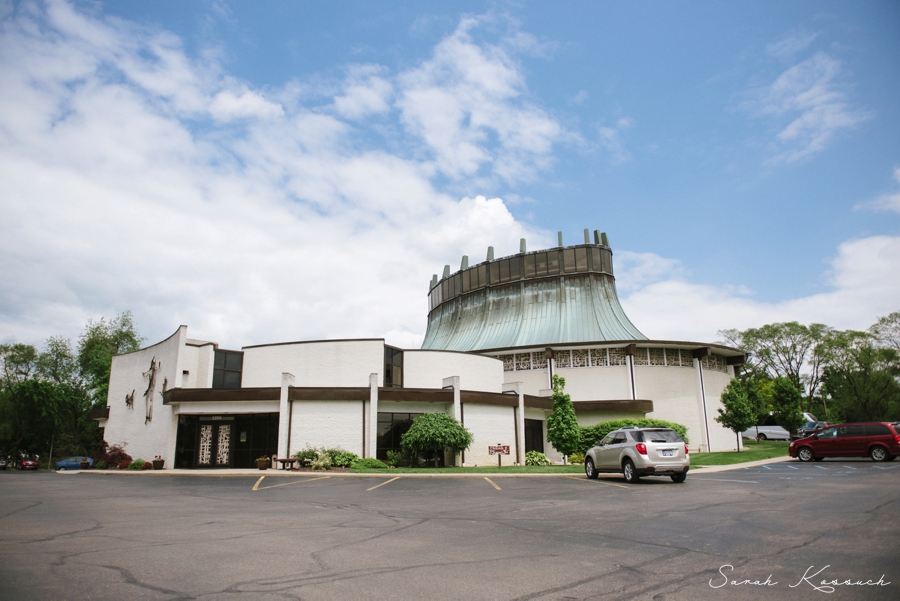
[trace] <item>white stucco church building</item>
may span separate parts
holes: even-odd
[[[107,408],[94,413],[109,444],[125,444],[129,455],[149,459],[160,454],[172,468],[250,468],[260,455],[286,457],[306,447],[339,447],[365,457],[385,458],[387,451],[399,449],[400,436],[419,413],[447,412],[463,423],[475,440],[467,452],[446,461],[466,465],[496,464],[487,447],[498,444],[511,446],[509,461],[522,463],[527,450],[541,450],[554,462],[563,458],[546,440],[546,417],[551,412],[550,383],[553,373],[564,377],[581,426],[624,417],[653,417],[686,425],[692,452],[735,450],[735,435],[714,421],[722,392],[745,357],[738,349],[707,343],[647,339],[627,318],[616,296],[611,250],[605,233],[585,231],[584,244],[554,248],[527,253],[523,239],[519,253],[496,260],[490,247],[485,261],[470,267],[466,256],[455,274],[445,265],[443,277],[433,276],[429,289],[428,327],[422,349],[398,349],[379,339],[280,342],[226,351],[213,342],[190,339],[184,324],[163,342],[113,358]]]

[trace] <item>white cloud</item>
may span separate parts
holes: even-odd
[[[776,58],[788,60],[793,60],[795,56],[808,48],[817,38],[819,34],[812,32],[795,32],[778,41],[768,44],[765,49],[766,54]]]
[[[213,339],[228,347],[281,340],[390,335],[400,345],[418,344],[425,330],[427,281],[452,257],[482,255],[489,244],[505,255],[516,251],[520,236],[540,245],[547,235],[516,221],[500,198],[452,198],[433,187],[434,163],[355,146],[359,130],[343,119],[382,109],[387,93],[366,98],[351,82],[331,98],[336,116],[302,106],[295,82],[267,93],[232,78],[217,64],[198,64],[187,57],[176,37],[121,21],[82,14],[63,3],[51,3],[46,13],[27,5],[5,21],[0,43],[0,178],[4,183],[0,199],[0,257],[5,281],[0,290],[0,339],[38,342],[51,335],[77,336],[87,320],[131,309],[141,330],[152,343],[186,322],[191,337]],[[528,123],[529,111],[513,110],[512,120],[532,132],[504,133],[506,143],[493,159],[496,163],[522,152],[533,165],[549,148],[529,137],[554,125]],[[478,81],[481,90],[494,75],[480,70],[506,67],[487,51],[468,42],[471,64],[454,63],[457,79]],[[380,86],[374,70],[357,81]],[[438,96],[443,88],[433,81],[427,91]],[[504,75],[521,84],[515,69]],[[502,93],[492,110],[503,111]],[[476,148],[481,138],[466,134]]]
[[[861,204],[856,208],[867,208],[882,211],[890,211],[900,213],[900,192],[882,195],[870,202]],[[900,185],[900,166],[894,170],[894,178]]]
[[[472,178],[484,168],[493,168],[493,173],[508,182],[529,181],[550,163],[553,144],[566,136],[562,127],[544,111],[527,101],[524,79],[512,57],[498,46],[474,43],[471,33],[480,23],[479,19],[465,18],[454,33],[435,46],[432,57],[415,68],[399,76],[398,106],[401,111],[403,122],[410,132],[421,138],[434,156],[437,169],[452,178]]]
[[[379,75],[385,70],[381,67],[376,65],[358,65],[348,69],[348,75],[343,87],[343,94],[334,99],[335,109],[341,116],[350,119],[358,119],[374,114],[384,113],[390,110],[390,101],[393,94],[393,87],[392,83]]]
[[[852,127],[869,117],[864,112],[852,109],[836,81],[842,70],[840,62],[823,53],[817,53],[812,57],[797,64],[786,70],[768,87],[758,92],[757,99],[743,105],[760,115],[790,120],[776,135],[773,144],[773,155],[769,161],[773,164],[789,164],[803,160],[825,149],[838,131]]]
[[[625,147],[622,137],[618,129],[604,126],[598,128],[598,137],[600,145],[610,154],[613,164],[620,165],[630,160],[631,156]]]
[[[623,278],[621,265],[617,262],[617,283],[624,281],[621,297],[623,306],[632,322],[647,336],[654,339],[715,341],[717,330],[732,328],[744,329],[770,323],[796,320],[806,323],[818,322],[842,329],[866,329],[879,317],[897,310],[900,297],[900,237],[876,236],[841,243],[827,275],[830,291],[777,303],[755,301],[745,289],[695,284],[681,277],[681,263],[653,255],[640,255],[618,252],[616,258],[624,255],[626,267],[629,263],[637,265],[637,283],[630,281],[631,274]]]
[[[270,119],[284,116],[284,110],[279,104],[268,101],[259,93],[244,89],[237,93],[230,90],[223,90],[214,96],[209,107],[209,112],[216,120],[225,122],[239,118],[252,118]]]

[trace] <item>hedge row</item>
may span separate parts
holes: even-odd
[[[585,453],[593,446],[595,442],[600,440],[612,431],[627,426],[650,427],[664,427],[674,429],[684,441],[688,442],[685,426],[675,423],[662,420],[644,418],[640,419],[625,419],[602,422],[593,426],[579,428],[581,432],[579,450],[581,453]]]

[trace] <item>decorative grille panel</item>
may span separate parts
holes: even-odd
[[[595,367],[603,367],[607,366],[607,349],[603,348],[599,349],[591,349],[590,351],[591,365]]]
[[[518,353],[515,355],[516,371],[525,371],[531,369],[531,353]]]
[[[644,347],[638,347],[635,352],[634,356],[634,364],[643,366],[649,364],[648,359],[648,349]]]
[[[556,351],[554,357],[556,366],[560,368],[566,368],[570,367],[571,363],[570,350],[562,350],[560,351]]]
[[[617,366],[626,365],[626,354],[624,348],[609,348],[608,351],[609,358],[609,362],[610,366]]]
[[[220,424],[218,432],[217,450],[216,463],[219,465],[225,465],[229,463],[230,442],[231,426],[224,424]]]
[[[665,366],[665,354],[664,349],[654,348],[649,348],[649,357],[650,365],[657,366]]]
[[[572,367],[587,367],[589,363],[588,351],[583,349],[572,350]]]
[[[510,372],[515,370],[514,357],[513,355],[503,355],[498,357],[503,361],[503,368],[505,372]]]
[[[198,463],[201,465],[209,465],[211,461],[211,455],[212,433],[213,426],[210,424],[204,424],[200,426],[200,439]]]
[[[680,349],[681,362],[681,366],[684,367],[693,368],[693,355],[691,351],[684,349]]]
[[[534,352],[532,355],[532,369],[547,369],[547,363],[546,352],[542,351],[540,352]]]

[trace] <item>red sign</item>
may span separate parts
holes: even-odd
[[[489,446],[489,455],[510,455],[510,445],[495,445],[493,446]]]

